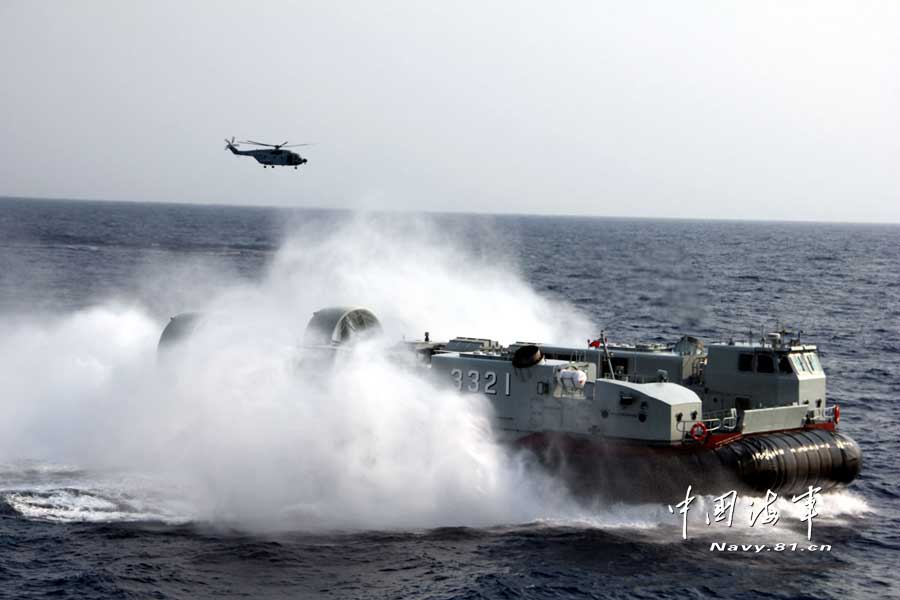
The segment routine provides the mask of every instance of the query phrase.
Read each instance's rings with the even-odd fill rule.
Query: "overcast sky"
[[[900,221],[900,2],[497,2],[159,2],[56,2],[0,0],[0,195],[17,196],[388,209],[681,217],[875,221]],[[300,169],[264,169],[251,159],[224,152],[223,137],[317,143],[300,151],[310,161]]]

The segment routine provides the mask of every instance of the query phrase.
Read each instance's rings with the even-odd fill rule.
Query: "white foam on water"
[[[559,527],[590,528],[608,530],[622,529],[635,530],[655,530],[663,526],[674,523],[674,519],[667,509],[665,505],[654,503],[594,502],[586,505],[582,504],[579,509],[570,510],[568,514],[539,519],[535,522],[545,526]]]
[[[70,490],[64,489],[45,492],[12,492],[0,495],[7,504],[22,516],[28,518],[64,522],[124,522],[153,521],[174,524],[188,521],[184,516],[144,507],[139,503],[135,506],[104,496],[102,491],[92,490]]]
[[[0,482],[10,506],[25,515],[44,518],[116,520],[151,515],[239,523],[254,527],[421,527],[451,525],[482,525],[530,520],[567,509],[571,503],[559,489],[526,472],[518,459],[492,440],[489,405],[483,397],[463,397],[438,388],[407,365],[387,357],[383,346],[362,346],[339,365],[297,372],[297,345],[312,312],[327,305],[365,305],[380,315],[390,341],[431,330],[435,337],[470,333],[512,341],[517,338],[579,340],[590,334],[590,326],[569,307],[538,296],[491,253],[484,255],[451,245],[445,234],[418,221],[392,225],[390,220],[365,218],[342,225],[332,236],[302,231],[287,240],[261,283],[202,281],[199,289],[223,291],[204,297],[179,291],[179,296],[198,299],[184,310],[198,310],[209,317],[173,361],[158,364],[155,346],[164,323],[139,304],[112,301],[68,314],[0,323],[6,334],[0,342],[0,402],[7,418],[0,425],[0,462],[31,458],[33,466]],[[168,494],[144,500],[159,503],[146,509],[122,510],[110,488],[93,488],[90,480],[110,472],[142,474],[178,491],[176,503]],[[39,476],[33,465],[62,463],[84,470],[82,482],[77,475]],[[165,267],[158,267],[159,284],[143,282],[141,289],[165,290]],[[55,489],[63,482],[77,492]],[[148,495],[148,489],[125,491]]]
[[[117,473],[98,474],[51,464],[43,465],[29,464],[18,471],[15,465],[6,465],[2,473],[13,477],[4,479],[0,499],[19,514],[27,518],[65,522],[97,522],[154,521],[175,524],[189,521],[190,508],[164,482],[140,475]]]

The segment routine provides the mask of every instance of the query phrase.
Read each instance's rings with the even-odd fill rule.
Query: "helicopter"
[[[312,145],[313,144],[298,144],[288,145],[288,141],[280,144],[270,144],[253,141],[246,141],[236,142],[233,136],[230,141],[226,137],[225,141],[226,145],[225,149],[230,151],[236,155],[240,155],[251,156],[265,168],[270,166],[274,169],[277,166],[293,166],[295,170],[300,165],[304,164],[308,161],[297,153],[281,148],[287,148]],[[242,143],[268,147],[273,149],[238,150],[238,147]]]

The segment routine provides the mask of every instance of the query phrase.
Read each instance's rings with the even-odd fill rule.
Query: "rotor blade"
[[[283,146],[281,147],[289,148],[293,147],[308,146],[314,145],[314,143],[303,143],[301,144],[295,144]]]
[[[275,147],[276,146],[272,144],[262,143],[250,140],[246,140],[248,141],[243,141],[239,143],[246,143],[263,146]]]

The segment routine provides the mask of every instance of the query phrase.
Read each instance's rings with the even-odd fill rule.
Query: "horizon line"
[[[836,225],[900,225],[900,221],[858,221],[799,219],[716,217],[689,217],[610,215],[605,215],[582,213],[535,213],[468,211],[391,208],[372,209],[339,207],[254,204],[245,204],[225,202],[208,202],[164,200],[158,201],[99,198],[72,198],[33,196],[18,196],[0,195],[0,200],[21,200],[34,201],[102,203],[117,204],[153,204],[167,206],[220,207],[235,208],[253,208],[273,210],[310,210],[344,212],[372,212],[447,215],[489,216],[500,217],[507,216],[530,217],[610,219],[623,220],[668,221],[701,221],[751,223],[825,224]]]

